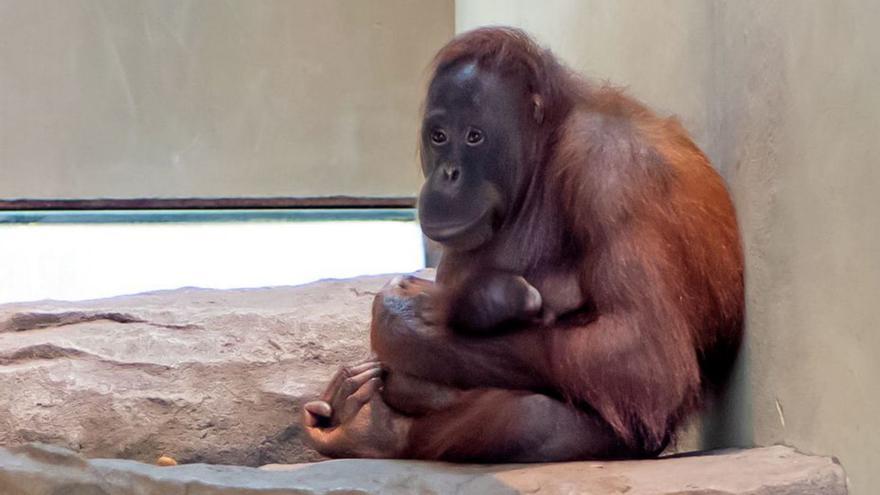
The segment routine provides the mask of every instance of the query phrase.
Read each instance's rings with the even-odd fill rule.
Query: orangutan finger
[[[375,377],[371,378],[356,391],[346,398],[339,414],[341,421],[344,423],[357,414],[365,404],[371,400],[383,383],[380,377]]]
[[[345,380],[351,377],[359,374],[367,370],[380,365],[378,361],[374,359],[369,360],[347,367],[343,367],[335,372],[321,396],[321,400],[332,404],[337,392]]]
[[[371,367],[357,374],[350,376],[343,380],[337,389],[330,404],[333,408],[337,409],[341,408],[349,396],[356,392],[368,381],[372,378],[381,376],[383,371],[380,364],[376,363]]]
[[[330,425],[333,414],[333,410],[330,404],[324,401],[312,401],[305,404],[303,407],[304,416],[303,417],[305,425],[311,427],[326,427]]]

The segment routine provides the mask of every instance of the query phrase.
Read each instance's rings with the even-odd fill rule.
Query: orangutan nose
[[[454,183],[458,181],[461,174],[460,170],[457,166],[449,165],[443,165],[442,170],[443,177],[446,181]]]

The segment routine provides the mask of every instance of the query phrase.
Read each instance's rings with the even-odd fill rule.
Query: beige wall
[[[806,451],[837,455],[848,472],[854,495],[875,494],[880,483],[880,202],[880,14],[880,3],[872,0],[770,2],[753,0],[717,4],[717,65],[722,68],[712,90],[719,102],[712,120],[718,145],[715,159],[727,167],[746,240],[749,338],[737,401],[747,404],[752,427],[730,435],[763,444],[782,442]]]
[[[880,3],[872,0],[800,1],[741,0],[736,2],[675,0],[666,2],[557,0],[544,2],[458,0],[456,16],[457,30],[499,22],[524,26],[579,70],[631,86],[631,92],[659,109],[679,114],[728,180],[737,205],[747,259],[747,341],[736,384],[717,414],[706,419],[705,446],[788,443],[803,451],[838,456],[849,474],[854,495],[872,495],[880,484],[880,314],[880,41]]]
[[[415,148],[423,76],[433,54],[453,33],[454,0],[255,0],[232,2],[201,0],[0,0],[0,199],[31,198],[372,195],[413,195],[420,183]]]
[[[710,36],[708,18],[710,7],[704,0],[676,0],[660,2],[636,0],[543,0],[539,2],[527,0],[457,0],[456,5],[456,31],[461,32],[481,25],[502,24],[522,27],[571,65],[591,77],[608,80],[614,84],[629,87],[632,93],[649,102],[659,111],[678,114],[701,146],[708,143],[708,116],[707,95],[711,58],[705,45]]]

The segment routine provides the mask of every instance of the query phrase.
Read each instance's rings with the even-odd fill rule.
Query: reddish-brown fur
[[[419,332],[418,313],[397,292],[378,297],[374,312],[373,344],[380,360],[392,374],[417,377],[455,392],[447,405],[413,415],[405,451],[393,454],[424,458],[487,460],[551,460],[571,458],[653,455],[664,448],[680,421],[700,403],[710,376],[725,373],[740,342],[744,303],[742,256],[733,206],[722,180],[676,120],[659,117],[619,90],[582,80],[517,29],[487,28],[467,33],[451,41],[437,56],[435,75],[460,60],[476,60],[480,67],[526,83],[538,122],[523,151],[534,157],[528,188],[490,244],[468,253],[446,252],[437,272],[440,293],[453,293],[464,281],[488,267],[522,275],[548,299],[577,287],[583,304],[558,322],[490,336],[467,336],[448,329]],[[542,440],[527,438],[542,420],[572,431],[551,454],[523,453]],[[545,429],[535,434],[546,440],[558,430]],[[611,431],[614,441],[595,440]],[[384,396],[394,406],[392,386]]]

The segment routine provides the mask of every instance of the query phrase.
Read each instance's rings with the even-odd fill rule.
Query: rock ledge
[[[338,460],[307,464],[265,466],[260,469],[254,468],[197,464],[164,468],[128,460],[86,459],[66,449],[37,444],[0,450],[0,493],[22,495],[67,494],[109,495],[142,494],[183,495],[382,494],[509,494],[532,493],[548,494],[707,495],[835,495],[847,493],[845,476],[841,467],[830,458],[807,456],[781,446],[743,450],[722,451],[644,461],[594,462],[481,466],[393,460]]]
[[[187,288],[80,302],[46,301],[0,305],[0,446],[12,447],[37,442],[62,446],[92,458],[121,458],[151,463],[163,453],[183,462],[257,466],[269,463],[292,463],[318,460],[322,457],[302,444],[299,422],[300,404],[317,396],[337,367],[364,359],[368,353],[370,310],[374,295],[393,275],[322,281],[302,286],[223,290]]]

